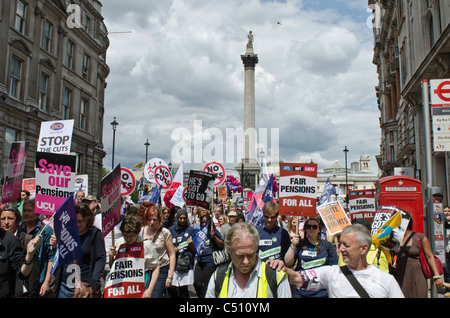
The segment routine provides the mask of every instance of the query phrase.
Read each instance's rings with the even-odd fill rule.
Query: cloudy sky
[[[373,50],[373,35],[368,23],[373,15],[367,9],[367,0],[158,0],[104,0],[102,11],[109,32],[110,44],[107,55],[107,62],[111,70],[107,83],[105,110],[104,144],[107,155],[104,159],[104,167],[111,168],[112,135],[111,122],[115,116],[119,124],[116,135],[115,163],[131,169],[138,162],[145,161],[145,142],[148,137],[150,144],[148,158],[161,158],[169,162],[185,161],[185,170],[203,168],[204,164],[212,159],[224,163],[227,169],[233,169],[240,160],[243,146],[236,141],[227,140],[231,132],[243,127],[244,69],[240,56],[245,53],[248,33],[251,29],[254,35],[254,50],[259,59],[255,72],[256,110],[256,125],[259,147],[263,147],[266,158],[278,153],[284,162],[317,162],[320,171],[338,160],[344,165],[344,146],[349,147],[348,162],[357,161],[361,155],[370,155],[372,171],[377,172],[375,155],[379,154],[380,132],[375,92],[377,81],[376,67],[372,64]]]

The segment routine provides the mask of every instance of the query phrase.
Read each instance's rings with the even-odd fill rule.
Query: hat
[[[92,195],[89,195],[85,197],[82,201],[82,202],[87,201],[97,201],[97,198],[96,197]]]
[[[238,216],[238,215],[235,211],[231,211],[228,213],[228,217],[234,216]]]

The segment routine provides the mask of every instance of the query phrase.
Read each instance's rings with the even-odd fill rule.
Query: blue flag
[[[58,241],[57,248],[55,255],[54,265],[52,269],[52,273],[58,267],[73,263],[76,260],[82,258],[82,251],[78,228],[76,217],[74,201],[72,193],[55,213],[53,218],[55,235]]]
[[[336,193],[336,191],[329,179],[328,177],[327,180],[327,181],[323,189],[322,195],[321,196],[317,204],[319,206],[323,204],[331,201],[331,195]]]
[[[160,203],[160,195],[162,187],[162,185],[158,185],[160,186],[157,186],[153,189],[152,194],[149,200],[147,201],[154,202],[156,205],[159,201]]]
[[[207,239],[207,235],[209,230],[209,226],[210,222],[208,221],[197,233],[192,236],[192,239],[196,249],[197,253],[197,257],[200,257],[202,254],[206,239]]]

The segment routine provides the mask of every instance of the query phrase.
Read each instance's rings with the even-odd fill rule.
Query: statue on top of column
[[[248,38],[247,48],[253,48],[253,36],[252,31],[249,31]]]

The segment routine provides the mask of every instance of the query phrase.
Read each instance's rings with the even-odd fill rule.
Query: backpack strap
[[[266,265],[265,268],[265,272],[268,284],[273,296],[273,298],[278,298],[277,289],[278,289],[277,272],[277,271]]]
[[[370,297],[366,291],[361,285],[350,270],[347,265],[343,265],[345,266],[340,266],[340,268],[343,273],[347,279],[356,291],[361,298],[370,298]]]

